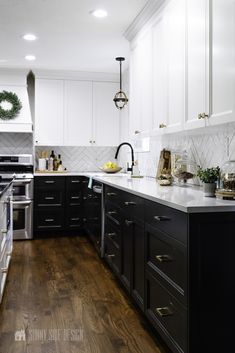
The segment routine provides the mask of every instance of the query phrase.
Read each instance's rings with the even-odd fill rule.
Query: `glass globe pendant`
[[[120,62],[120,90],[116,93],[114,98],[113,100],[115,104],[115,106],[119,109],[123,109],[127,103],[128,101],[128,99],[126,95],[122,90],[122,61],[123,61],[126,59],[122,57],[117,57],[116,60]]]

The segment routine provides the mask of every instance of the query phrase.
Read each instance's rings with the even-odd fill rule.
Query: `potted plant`
[[[197,172],[197,175],[199,178],[203,183],[203,188],[204,196],[208,197],[212,197],[215,195],[216,183],[216,182],[219,178],[220,173],[220,169],[217,165],[217,167],[209,168],[203,170],[200,166]]]

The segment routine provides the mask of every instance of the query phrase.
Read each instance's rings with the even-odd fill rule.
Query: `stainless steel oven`
[[[33,165],[32,163],[33,159],[32,155],[0,155],[0,171],[5,178],[13,178],[13,239],[31,239],[33,235]]]
[[[13,201],[13,235],[14,239],[31,239],[32,237],[33,231],[32,229],[33,225],[32,221],[33,217],[33,201],[31,200],[26,200],[24,201]]]

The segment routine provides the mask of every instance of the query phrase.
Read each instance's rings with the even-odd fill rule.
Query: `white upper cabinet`
[[[119,144],[120,138],[119,134],[120,132],[120,111],[116,107],[113,101],[114,96],[119,90],[119,86],[117,83],[107,82],[93,82],[93,119],[94,123],[93,138],[93,144],[100,146],[115,146]]]
[[[35,91],[35,141],[36,145],[67,146],[115,146],[119,144],[120,122],[119,115],[119,111],[115,106],[113,99],[115,94],[119,88],[118,83],[106,81],[94,82],[91,80],[56,79],[36,78]]]
[[[64,99],[64,84],[63,80],[37,79],[35,85],[35,141],[36,145],[50,145],[54,146],[63,145],[63,121]]]
[[[84,81],[67,80],[64,82],[65,86],[65,108],[64,131],[64,144],[68,146],[91,146],[93,139],[93,128],[92,105],[92,82]]]
[[[153,27],[153,131],[156,132],[163,131],[163,127],[167,126],[168,117],[167,100],[167,68],[166,33],[166,23],[164,14],[162,13]]]
[[[141,134],[149,133],[152,126],[152,116],[153,112],[152,99],[152,33],[150,29],[144,33],[140,37],[133,46],[131,53],[130,64],[130,134],[131,137]]]
[[[204,0],[187,0],[187,86],[186,96],[187,100],[185,122],[185,129],[191,129],[205,126],[204,119],[199,115],[208,112],[209,106],[209,95],[207,83],[208,65],[208,38],[207,34],[208,22],[207,20],[208,16],[208,8],[207,6],[208,2]]]
[[[235,0],[214,0],[210,2],[210,18],[212,19],[210,25],[210,89],[211,87],[210,96],[210,103],[208,125],[213,125],[235,121]]]
[[[185,113],[185,0],[172,0],[158,18],[152,29],[153,33],[153,132],[175,132],[181,130]]]
[[[166,131],[169,132],[174,132],[182,130],[184,115],[185,117],[185,19],[186,5],[185,0],[172,0],[167,7],[165,13],[166,36],[165,40],[167,63],[167,111],[168,115]]]

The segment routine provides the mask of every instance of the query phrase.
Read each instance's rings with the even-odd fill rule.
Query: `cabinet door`
[[[168,117],[167,108],[167,68],[166,45],[166,39],[165,41],[166,33],[166,27],[165,20],[163,12],[159,17],[156,23],[153,27],[153,131],[158,132],[163,131],[159,129],[162,129],[163,125],[166,125]]]
[[[84,81],[74,81],[66,80],[65,83],[65,114],[64,127],[65,139],[64,141],[66,146],[88,146],[92,144],[92,82]]]
[[[93,144],[100,146],[116,146],[119,144],[120,122],[120,112],[115,106],[113,99],[115,95],[119,89],[118,83],[108,82],[93,82],[93,113],[94,125]]]
[[[153,107],[152,100],[152,34],[151,30],[149,30],[141,36],[137,41],[135,46],[132,51],[131,56],[130,85],[130,132],[131,136],[136,136],[134,135],[149,133],[152,126]]]
[[[167,63],[167,105],[168,115],[166,132],[174,132],[182,130],[183,120],[185,113],[185,40],[185,21],[186,5],[185,0],[171,0],[171,1],[166,9],[165,14],[166,33],[165,40]]]
[[[210,74],[210,86],[211,90],[210,95],[210,110],[208,122],[209,125],[213,125],[235,121],[235,77],[234,73],[235,53],[235,2],[232,0],[214,0],[210,2],[210,20],[211,18],[210,30],[211,34],[210,39],[210,61],[211,65]]]
[[[208,112],[209,106],[209,100],[208,102],[209,94],[207,85],[208,63],[208,39],[206,34],[208,25],[207,8],[208,1],[202,0],[188,0],[187,3],[187,81],[186,85],[187,89],[186,92],[187,98],[185,122],[185,129],[191,129],[205,126],[205,120],[198,117],[200,114]]]
[[[61,80],[37,79],[35,85],[35,139],[36,145],[50,145],[52,146],[63,145],[63,115],[64,101],[63,97],[64,89],[63,81]]]

